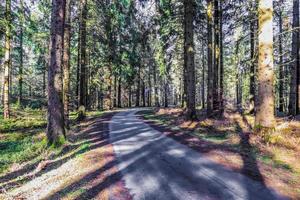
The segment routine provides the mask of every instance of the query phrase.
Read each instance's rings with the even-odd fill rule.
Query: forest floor
[[[168,136],[200,152],[208,157],[212,160],[226,167],[242,173],[255,180],[257,180],[269,187],[274,188],[281,193],[294,199],[300,199],[300,121],[294,120],[290,120],[283,118],[277,119],[277,127],[272,133],[263,137],[252,133],[254,118],[250,115],[244,115],[234,112],[227,112],[222,120],[206,119],[204,112],[198,111],[199,121],[186,121],[182,109],[168,108],[170,109],[154,109],[146,111],[141,111],[140,114],[144,121],[154,128],[164,133]]]
[[[118,169],[118,163],[113,146],[109,139],[110,124],[114,124],[111,119],[120,111],[106,112],[90,112],[88,118],[80,123],[74,121],[76,117],[74,113],[71,114],[72,124],[71,129],[68,133],[68,142],[58,149],[46,149],[45,128],[45,112],[38,110],[28,110],[24,113],[15,110],[15,119],[6,121],[0,118],[0,130],[0,199],[98,199],[105,200],[111,197],[120,200],[127,200],[132,198]],[[206,119],[199,110],[199,122],[186,121],[181,109],[169,108],[171,109],[152,109],[139,112],[139,118],[156,130],[197,151],[211,160],[225,167],[244,174],[252,179],[260,181],[265,185],[278,191],[282,194],[293,199],[300,199],[300,148],[300,122],[283,119],[278,119],[278,126],[272,135],[266,136],[263,141],[260,136],[251,133],[252,116],[242,116],[237,113],[226,113],[225,118],[221,120]],[[130,135],[135,133],[129,130]]]
[[[59,148],[46,148],[45,127],[45,112],[39,110],[33,111],[27,109],[26,114],[22,113],[14,120],[2,120],[0,127],[0,160],[1,164],[0,183],[0,199],[90,199],[91,197],[103,200],[108,199],[109,193],[128,199],[124,188],[121,181],[117,182],[113,186],[100,188],[105,179],[110,181],[110,175],[116,171],[112,146],[108,143],[108,125],[111,118],[114,114],[113,112],[89,112],[87,119],[78,124],[74,120],[76,116],[71,115],[72,121],[72,125],[71,130],[67,133],[68,141]]]

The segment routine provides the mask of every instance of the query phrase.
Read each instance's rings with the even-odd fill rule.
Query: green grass
[[[37,156],[41,155],[44,150],[46,149],[47,143],[45,136],[43,137],[44,134],[40,133],[40,134],[33,135],[20,132],[14,132],[7,135],[1,139],[0,144],[0,173],[2,173],[6,171],[12,164],[17,163],[21,163],[37,157]]]
[[[60,138],[57,144],[47,148],[47,140],[45,132],[45,128],[47,124],[46,117],[46,110],[25,108],[20,110],[17,106],[11,106],[11,112],[12,116],[11,119],[4,119],[0,117],[0,174],[5,172],[14,164],[20,164],[24,162],[31,161],[36,161],[44,159],[45,155],[53,154],[55,155],[59,153],[61,149],[60,147],[66,142],[63,137]],[[97,117],[101,116],[104,112],[96,111],[87,112],[87,117]],[[89,150],[89,144],[85,144],[80,147],[80,152],[85,152]],[[75,122],[77,116],[77,112],[70,112],[70,119]]]

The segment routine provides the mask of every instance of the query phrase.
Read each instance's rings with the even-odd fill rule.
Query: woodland
[[[180,131],[204,141],[206,149],[216,149],[209,155],[222,164],[236,169],[243,168],[242,173],[253,179],[261,181],[293,199],[300,199],[300,27],[299,0],[82,0],[1,0],[0,9],[0,198],[34,178],[25,174],[38,169],[38,173],[51,167],[54,161],[68,154],[89,153],[92,145],[88,142],[81,144],[76,134],[82,133],[84,126],[92,120],[103,118],[107,115],[129,109],[142,109],[139,113],[140,117],[167,130]],[[67,162],[62,159],[55,169]]]

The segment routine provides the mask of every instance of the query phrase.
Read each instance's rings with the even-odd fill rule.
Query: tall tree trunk
[[[213,110],[213,61],[213,46],[212,42],[213,38],[213,33],[212,29],[213,25],[213,5],[212,0],[207,0],[207,35],[208,39],[207,64],[208,68],[207,77],[207,115],[209,116],[212,114]]]
[[[80,38],[81,36],[80,43],[80,76],[79,103],[79,119],[83,119],[85,116],[85,110],[87,105],[86,98],[86,88],[87,84],[86,77],[86,64],[87,66],[86,60],[87,62],[86,55],[86,36],[87,32],[86,28],[87,12],[87,0],[81,0],[80,3],[81,3],[80,30]]]
[[[141,83],[141,68],[139,64],[138,73],[137,87],[136,92],[136,107],[139,107],[140,105],[140,97]]]
[[[187,118],[190,119],[195,119],[197,118],[196,114],[195,95],[196,90],[195,89],[195,69],[194,56],[195,52],[194,45],[194,31],[193,22],[195,14],[195,2],[192,0],[184,0],[184,55],[185,53],[184,65],[186,69],[186,73],[187,105]]]
[[[255,122],[256,125],[263,128],[272,128],[275,126],[274,103],[274,90],[273,85],[274,81],[273,56],[273,1],[269,0],[260,0],[259,3],[258,14],[259,12],[259,52],[258,75],[258,95],[256,107]]]
[[[220,72],[219,89],[219,104],[220,108],[219,117],[222,117],[224,113],[224,99],[223,95],[224,91],[224,80],[223,82],[224,74],[224,69],[223,52],[223,6],[222,1],[220,1],[219,10],[219,23],[220,39],[219,43],[220,53],[219,60],[220,58]]]
[[[167,108],[168,108],[168,84],[167,77],[163,78],[165,79],[164,82],[164,107]]]
[[[78,110],[79,106],[79,103],[80,105],[79,101],[80,97],[79,99],[80,90],[79,92],[80,88],[80,69],[81,63],[80,65],[81,61],[81,39],[80,32],[81,34],[80,27],[80,21],[79,23],[78,39],[77,54],[77,62],[76,79],[76,91],[77,105],[76,105]],[[81,9],[80,7],[79,9]],[[81,14],[81,11],[80,12]]]
[[[117,76],[115,73],[114,78],[114,93],[113,106],[116,107],[117,107],[117,91],[118,93],[117,88]]]
[[[122,84],[122,80],[120,76],[119,78],[118,83],[118,107],[121,108],[122,106],[122,86],[121,88]]]
[[[63,50],[64,28],[64,20],[65,4],[65,0],[52,0],[51,26],[50,56],[50,64],[48,72],[48,118],[47,131],[48,145],[55,145],[59,144],[60,140],[60,136],[65,136],[64,122],[63,105],[63,100],[62,77],[62,60]]]
[[[282,112],[284,111],[284,93],[283,95],[284,89],[284,74],[283,57],[283,49],[282,40],[283,28],[282,15],[282,11],[279,11],[279,111]]]
[[[128,100],[128,106],[131,107],[132,107],[132,87],[130,84],[129,88],[129,92],[128,97],[129,95]]]
[[[205,58],[204,60],[205,56],[205,52],[204,45],[202,45],[202,74],[201,89],[202,105],[202,109],[206,108],[205,107]]]
[[[145,89],[145,83],[146,82],[142,81],[142,99],[143,107],[146,107],[146,102]]]
[[[10,94],[9,95],[10,81],[10,77],[11,57],[11,0],[6,0],[6,23],[5,42],[5,49],[4,68],[4,95],[3,99],[4,103],[4,118],[6,119],[10,118],[10,102],[9,98]]]
[[[300,60],[299,56],[300,44],[299,45],[300,36],[299,25],[300,27],[299,16],[299,0],[294,0],[293,3],[293,26],[292,47],[292,56],[293,62],[291,65],[291,71],[290,69],[291,75],[290,89],[289,108],[289,112],[291,115],[295,115],[299,113],[299,109],[300,103],[298,103],[299,94],[298,89],[299,80]]]
[[[18,106],[22,106],[23,90],[23,30],[25,13],[24,8],[24,4],[23,0],[20,0],[20,62],[19,69],[18,86],[18,102]]]
[[[220,111],[219,104],[219,78],[220,58],[220,45],[219,47],[220,42],[219,17],[219,0],[214,0],[214,56],[213,83],[213,106],[214,114],[220,113],[218,112]]]
[[[256,11],[257,9],[257,0],[254,0],[252,4],[254,6],[250,7],[255,10],[254,11],[251,11],[253,16],[250,23],[250,54],[251,58],[250,75],[250,96],[249,98],[250,102],[250,106],[249,110],[252,115],[255,111],[255,107],[256,91],[256,85],[255,80],[257,61],[257,53],[256,55],[257,49],[257,24],[257,15],[255,9]]]
[[[69,107],[70,87],[70,40],[71,34],[70,36],[71,30],[71,0],[66,0],[65,14],[65,18],[64,37],[64,43],[63,62],[63,94],[64,112],[65,126],[68,130],[69,128]]]
[[[157,76],[156,68],[156,64],[154,64],[153,67],[153,77],[154,81],[153,79],[154,83],[154,96],[155,106],[158,107],[160,106],[159,103],[158,91]]]

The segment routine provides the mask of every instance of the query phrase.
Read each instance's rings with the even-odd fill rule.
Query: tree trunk
[[[220,39],[220,32],[219,27],[220,29],[219,22],[219,0],[214,0],[214,56],[213,83],[213,105],[214,115],[218,115],[216,114],[219,113],[220,110],[219,105],[219,77],[220,59],[220,45],[219,47]]]
[[[299,0],[294,0],[293,3],[293,26],[292,47],[292,58],[293,62],[291,65],[291,71],[290,69],[291,76],[290,89],[289,108],[289,112],[291,115],[295,115],[299,113],[299,107],[300,103],[298,103],[299,94],[298,90],[299,78],[300,62],[299,53],[300,46],[299,42],[300,38],[299,25],[300,27],[299,18]]]
[[[250,75],[250,96],[249,98],[250,102],[250,106],[249,111],[252,115],[255,111],[255,107],[256,91],[256,85],[255,80],[257,61],[257,53],[256,55],[257,50],[256,46],[257,36],[257,15],[255,11],[251,11],[253,12],[252,15],[253,16],[250,23],[250,54],[251,58]],[[253,1],[253,4],[252,8],[256,8],[253,10],[256,10],[257,6],[256,1],[257,0]]]
[[[284,93],[283,95],[284,89],[284,75],[283,58],[283,49],[282,40],[283,28],[282,15],[282,11],[279,11],[279,112],[283,112],[284,110]]]
[[[87,62],[86,55],[86,36],[87,32],[86,30],[87,10],[87,0],[82,0],[80,1],[81,5],[81,14],[80,21],[81,19],[80,26],[80,72],[80,76],[79,103],[79,120],[84,118],[85,116],[85,110],[87,105],[86,98],[86,88],[87,84],[86,77],[86,64],[87,66],[86,60]]]
[[[156,64],[154,64],[153,71],[154,91],[154,96],[155,106],[157,107],[161,106],[159,105],[158,92],[157,77],[156,68]]]
[[[213,48],[212,41],[213,39],[212,34],[213,12],[213,7],[212,0],[207,0],[207,30],[208,44],[207,67],[208,65],[207,84],[207,115],[209,116],[212,114],[213,110],[213,66]]]
[[[269,0],[260,0],[259,5],[258,11],[259,15],[259,52],[258,75],[258,95],[256,107],[255,124],[260,127],[265,128],[272,128],[275,126],[274,105],[274,90],[273,86],[274,80],[273,57],[273,1]]]
[[[63,94],[64,112],[65,126],[68,130],[69,128],[69,107],[70,87],[70,40],[71,34],[70,36],[71,30],[71,0],[66,0],[65,14],[65,18],[64,37],[64,43],[63,62]]]
[[[23,0],[20,0],[20,62],[19,69],[18,86],[18,102],[18,106],[22,106],[23,92],[23,30],[25,13],[24,12],[24,4]]]
[[[65,0],[52,0],[51,26],[50,56],[50,64],[48,72],[48,118],[47,131],[48,145],[59,145],[60,141],[60,136],[65,136],[64,121],[63,107],[62,76],[62,60],[63,50],[64,28],[64,20],[65,4]]]
[[[122,87],[121,87],[122,85],[122,81],[121,76],[118,81],[118,107],[121,108],[122,106]]]
[[[4,119],[6,119],[10,118],[10,102],[9,98],[10,94],[9,95],[10,81],[10,77],[11,57],[11,0],[6,0],[6,23],[5,42],[5,49],[4,68],[4,95],[3,99],[4,103]]]
[[[224,80],[223,82],[224,74],[224,69],[223,52],[223,6],[222,1],[220,1],[219,10],[219,23],[220,39],[219,43],[220,53],[219,60],[220,58],[220,72],[219,89],[219,106],[220,108],[219,117],[222,117],[224,113],[224,99],[223,95],[224,91]]]
[[[204,45],[202,45],[202,76],[201,87],[201,91],[202,105],[202,109],[206,108],[205,107],[205,61],[204,56],[205,58],[205,52]]]
[[[141,73],[141,68],[139,65],[138,72],[138,78],[137,82],[136,97],[136,107],[139,107],[140,105],[140,97],[141,83],[141,77],[140,79]]]
[[[186,69],[186,73],[187,105],[187,118],[192,120],[197,118],[196,114],[195,95],[196,90],[195,89],[195,69],[194,56],[195,52],[194,45],[194,31],[193,22],[195,14],[195,2],[192,0],[184,0],[184,52],[185,56],[184,65]]]

